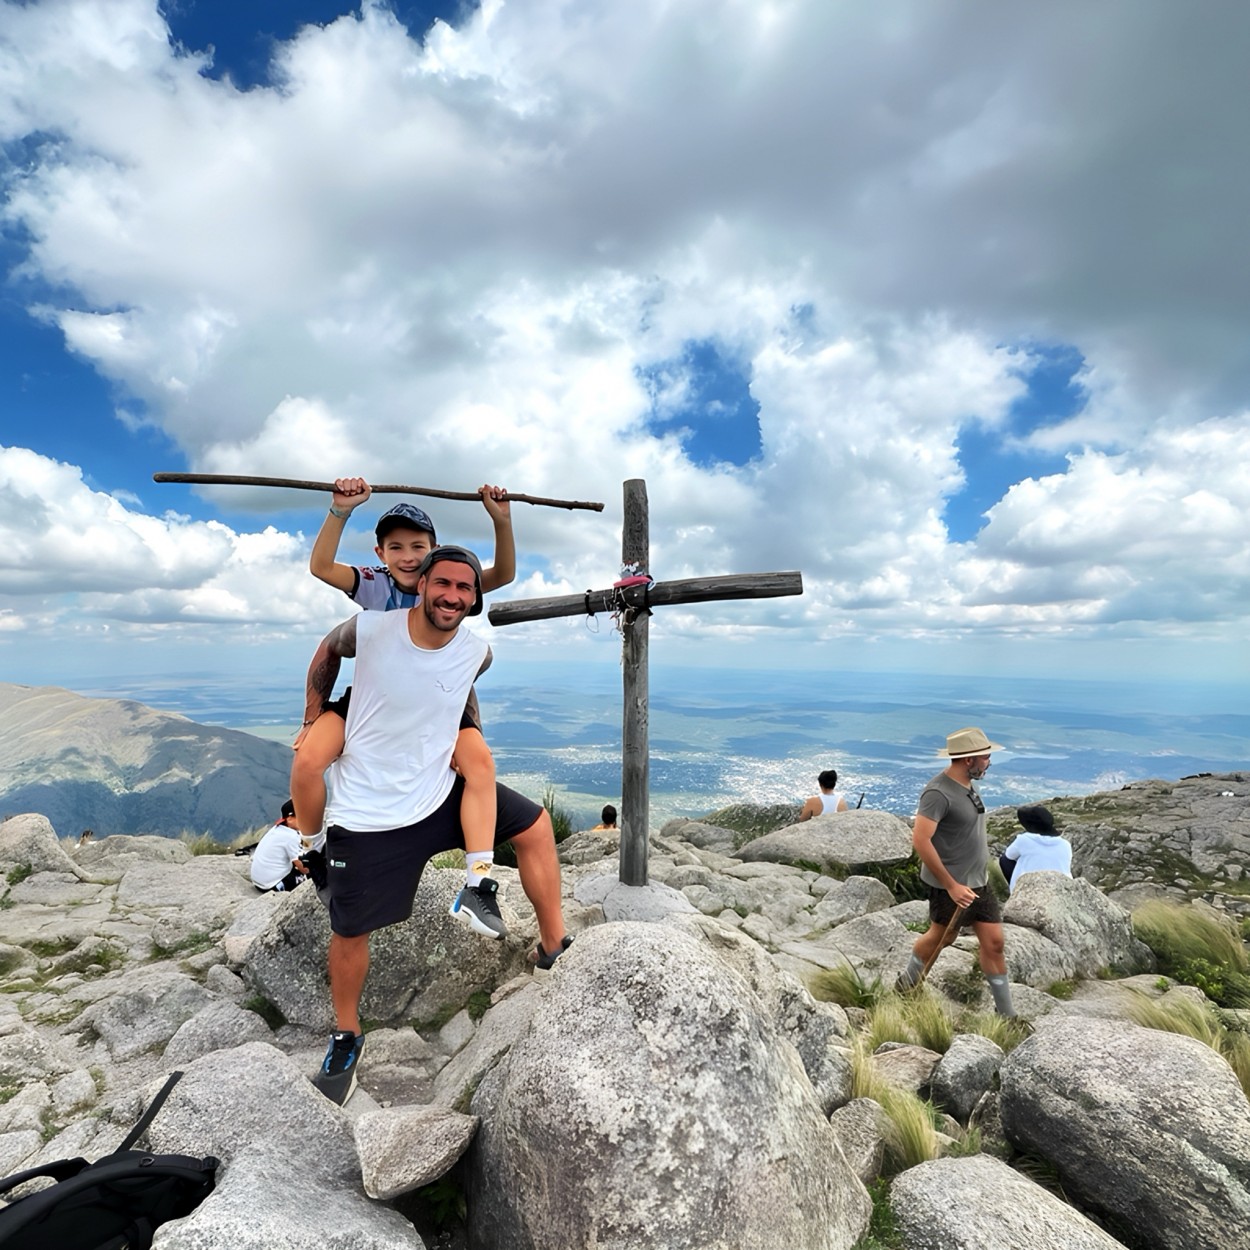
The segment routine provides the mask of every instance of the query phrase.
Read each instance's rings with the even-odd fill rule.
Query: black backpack
[[[155,1229],[163,1223],[190,1214],[214,1188],[218,1159],[211,1156],[199,1158],[175,1154],[156,1155],[132,1149],[182,1074],[174,1071],[117,1151],[90,1164],[83,1158],[66,1159],[18,1172],[0,1180],[0,1196],[36,1177],[51,1177],[59,1183],[17,1200],[0,1211],[0,1246],[5,1250],[150,1250]]]

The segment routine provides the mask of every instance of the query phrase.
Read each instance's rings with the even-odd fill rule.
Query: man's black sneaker
[[[541,944],[531,953],[529,960],[537,970],[546,971],[551,970],[556,960],[572,945],[573,937],[566,935],[557,949],[551,953],[545,952]]]
[[[507,935],[507,928],[501,916],[497,900],[498,883],[490,878],[482,878],[480,885],[463,887],[449,909],[449,914],[454,918],[469,925],[477,934],[494,939],[501,939]]]
[[[313,1083],[316,1088],[332,1101],[339,1105],[345,1104],[351,1096],[356,1086],[358,1062],[364,1046],[364,1036],[348,1031],[337,1031],[331,1035],[329,1047],[321,1068]]]

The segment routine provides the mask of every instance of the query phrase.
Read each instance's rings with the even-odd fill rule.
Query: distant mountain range
[[[31,811],[45,815],[60,836],[76,835],[88,827],[98,835],[207,833],[224,841],[274,820],[289,791],[290,748],[241,731],[198,724],[180,715],[157,711],[130,700],[88,698],[57,687],[36,687],[0,683],[0,818]]]

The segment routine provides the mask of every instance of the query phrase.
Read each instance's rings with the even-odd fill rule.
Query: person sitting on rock
[[[833,768],[820,772],[817,778],[821,793],[807,799],[799,815],[799,821],[807,821],[815,816],[848,810],[848,805],[844,795],[836,791],[838,773]]]
[[[295,807],[289,798],[282,806],[280,819],[259,841],[253,850],[250,863],[250,877],[257,889],[267,892],[283,892],[293,890],[306,879],[308,871],[301,858],[306,848],[295,821]]]
[[[612,804],[608,804],[603,807],[601,814],[601,823],[592,827],[591,831],[596,831],[617,830],[617,809]]]
[[[1057,832],[1052,813],[1044,806],[1039,804],[1018,807],[1017,817],[1023,829],[1008,846],[999,858],[999,863],[1013,893],[1021,877],[1031,872],[1050,870],[1071,877],[1072,848],[1070,843]]]

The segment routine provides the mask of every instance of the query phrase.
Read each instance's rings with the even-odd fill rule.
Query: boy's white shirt
[[[384,831],[412,824],[435,811],[451,791],[456,774],[449,768],[468,694],[489,650],[487,644],[462,626],[447,645],[435,651],[418,647],[410,640],[407,611],[363,612],[356,619],[356,657],[343,753],[330,767],[331,796],[326,821],[353,831]]]
[[[253,850],[250,865],[250,875],[253,883],[262,889],[268,890],[284,879],[291,870],[293,862],[302,853],[303,843],[298,831],[278,822],[267,832]]]

